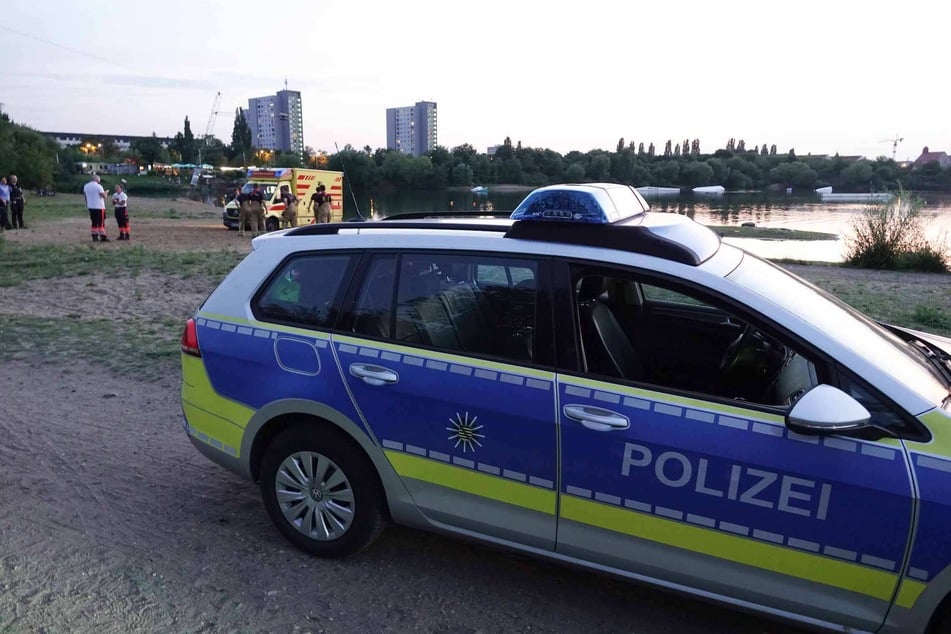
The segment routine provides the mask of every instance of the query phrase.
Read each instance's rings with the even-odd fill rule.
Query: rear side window
[[[314,328],[332,328],[336,318],[336,300],[344,283],[348,279],[353,256],[349,254],[311,255],[293,256],[279,268],[253,302],[253,312],[258,319]]]
[[[413,251],[397,257],[391,254],[376,256],[370,264],[363,286],[358,292],[354,309],[353,331],[357,334],[388,339],[402,344],[417,345],[450,351],[498,357],[513,361],[532,361],[534,357],[534,340],[536,324],[536,281],[538,266],[536,261],[481,255],[438,254]]]

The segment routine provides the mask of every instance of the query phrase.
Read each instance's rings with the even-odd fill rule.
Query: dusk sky
[[[286,87],[302,92],[305,145],[332,153],[336,145],[385,147],[385,109],[429,100],[438,103],[438,143],[449,148],[468,142],[481,152],[509,137],[515,143],[558,151],[614,150],[619,139],[657,145],[697,138],[704,153],[723,147],[731,137],[756,146],[775,144],[781,153],[890,156],[897,136],[897,159],[915,159],[924,147],[951,153],[951,85],[948,81],[950,8],[932,0],[874,3],[847,0],[782,2],[664,0],[659,2],[494,0],[465,3],[428,0],[393,2],[350,0],[327,1],[168,0],[158,3],[93,0],[5,0],[0,38],[0,108],[15,121],[38,130],[97,134],[174,136],[188,115],[195,136],[205,132],[217,91],[222,99],[211,133],[230,144],[235,108]]]

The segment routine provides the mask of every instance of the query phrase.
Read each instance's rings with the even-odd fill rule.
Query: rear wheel
[[[331,430],[294,427],[277,436],[266,451],[262,463],[260,486],[264,503],[270,517],[282,534],[299,548],[314,555],[331,558],[347,556],[363,549],[375,539],[383,528],[383,494],[371,462],[353,442],[341,433]]]

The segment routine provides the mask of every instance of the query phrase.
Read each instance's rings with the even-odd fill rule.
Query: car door
[[[801,393],[834,375],[814,351],[794,348],[761,332],[748,351],[724,350],[731,358],[716,366],[726,377],[709,372],[693,377],[669,372],[669,363],[627,357],[596,367],[585,360],[639,355],[636,338],[627,346],[616,342],[637,326],[637,310],[649,315],[652,353],[661,354],[667,345],[681,356],[684,341],[718,323],[743,327],[749,316],[731,314],[714,300],[685,286],[626,270],[604,270],[578,265],[561,269],[573,298],[572,312],[559,320],[558,340],[576,339],[580,360],[576,368],[567,363],[557,377],[562,475],[560,490],[557,552],[655,580],[797,614],[874,631],[882,622],[901,578],[914,507],[904,448],[899,440],[797,435],[784,425],[784,413]],[[680,305],[667,333],[653,319],[661,307],[648,305],[652,297]],[[610,289],[618,297],[637,297],[611,322],[618,301]],[[598,315],[596,327],[584,325]],[[590,282],[591,275],[608,280]]]
[[[556,448],[554,372],[544,359],[551,354],[543,342],[551,339],[551,327],[537,317],[542,294],[538,283],[547,267],[543,261],[486,254],[418,252],[370,254],[365,262],[363,282],[352,297],[350,313],[344,321],[346,334],[335,334],[333,344],[348,387],[366,423],[417,505],[434,522],[552,550],[554,545],[556,489]]]

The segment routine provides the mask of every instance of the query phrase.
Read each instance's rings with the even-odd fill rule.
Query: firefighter
[[[298,200],[297,196],[290,192],[289,186],[283,185],[281,188],[281,193],[280,197],[284,204],[285,208],[282,214],[281,228],[285,228],[297,226]]]
[[[255,183],[252,190],[248,195],[250,206],[252,237],[259,235],[265,231],[265,222],[266,204],[264,200],[264,196],[259,184]]]

